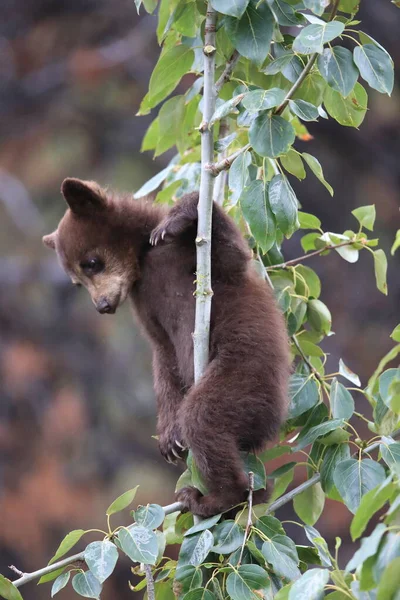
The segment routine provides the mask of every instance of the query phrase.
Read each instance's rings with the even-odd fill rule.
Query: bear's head
[[[69,207],[60,222],[56,231],[43,237],[43,241],[46,246],[55,250],[61,264],[75,285],[82,285],[86,287],[98,312],[112,314],[124,302],[139,274],[138,262],[132,236],[123,207],[116,202],[113,196],[94,182],[69,178],[64,180],[61,191]]]

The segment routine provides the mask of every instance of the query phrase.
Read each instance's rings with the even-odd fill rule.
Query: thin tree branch
[[[349,241],[343,242],[339,244],[328,245],[311,253],[304,255],[276,265],[265,267],[267,271],[272,271],[279,268],[286,268],[294,265],[304,260],[309,258],[320,254],[328,250],[331,250],[345,246],[351,245],[355,243],[354,239]]]
[[[239,51],[235,50],[227,63],[225,68],[223,72],[215,84],[215,89],[217,96],[221,89],[226,82],[228,82],[235,67],[240,57]]]
[[[145,563],[144,568],[145,574],[147,582],[147,599],[150,600],[155,600],[155,591],[153,575],[152,573],[151,566]]]
[[[213,127],[208,124],[215,110],[216,103],[215,78],[215,61],[216,19],[217,13],[208,2],[205,26],[204,65],[204,101],[203,119],[200,127],[201,137],[201,174],[198,210],[198,225],[196,241],[197,266],[196,273],[196,300],[195,329],[193,334],[194,354],[194,378],[197,382],[202,375],[208,363],[209,353],[209,338],[212,292],[211,283],[211,238],[212,208],[214,177],[206,165],[213,163],[214,155]]]
[[[15,587],[17,588],[43,576],[51,573],[61,568],[68,566],[73,563],[84,560],[84,551],[61,560],[31,573],[24,573],[22,577],[12,582]]]
[[[301,85],[314,64],[319,54],[317,53],[312,54],[308,62],[291,88],[288,92],[282,103],[275,109],[274,114],[279,115],[284,111],[290,100]],[[328,20],[328,22],[332,21],[335,17],[337,13],[339,5],[340,0],[333,0],[332,7],[332,11]]]
[[[232,164],[237,157],[241,154],[246,151],[250,148],[250,144],[247,144],[219,162],[215,163],[210,162],[210,163],[206,165],[206,169],[210,172],[212,176],[216,177],[220,173],[225,170],[229,170]]]
[[[254,473],[250,471],[248,475],[249,479],[249,483],[248,506],[248,517],[244,535],[243,543],[241,549],[240,555],[238,563],[238,566],[240,566],[242,559],[244,550],[246,543],[252,524],[252,510],[253,502],[254,480]]]

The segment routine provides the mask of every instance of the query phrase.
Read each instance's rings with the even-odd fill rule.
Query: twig
[[[254,480],[254,473],[250,471],[248,475],[249,477],[249,483],[248,506],[248,515],[247,522],[245,530],[243,542],[238,563],[238,566],[240,566],[242,559],[245,546],[252,524],[252,508],[253,502]]]
[[[239,51],[235,50],[227,63],[225,68],[223,72],[215,84],[215,89],[217,96],[225,83],[229,80],[234,69],[240,57]]]
[[[300,74],[298,78],[288,92],[283,101],[279,106],[275,109],[274,114],[279,115],[284,111],[290,100],[301,85],[314,64],[319,54],[320,53],[316,53],[312,54],[308,62]],[[332,21],[335,17],[337,13],[339,5],[340,0],[334,0],[333,2],[332,11],[329,18],[328,22]]]
[[[351,245],[355,243],[354,239],[349,241],[343,242],[339,244],[334,244],[328,245],[322,248],[310,253],[276,265],[268,266],[270,267],[265,267],[267,271],[272,271],[279,268],[286,268],[294,265],[304,260],[320,254],[328,250],[331,250],[345,246]]]
[[[17,574],[21,576],[25,575],[25,573],[13,565],[11,565],[10,564],[9,569],[13,571]]]
[[[19,587],[28,583],[43,576],[53,572],[59,569],[67,566],[75,562],[84,560],[84,552],[81,552],[52,564],[31,573],[24,573],[22,577],[12,582],[15,587]]]
[[[195,329],[193,334],[194,354],[194,378],[196,382],[201,377],[208,363],[209,353],[209,337],[212,293],[211,282],[211,240],[212,206],[214,178],[211,172],[206,168],[207,164],[212,164],[214,157],[213,127],[209,123],[216,107],[215,76],[215,61],[216,19],[217,13],[208,2],[205,26],[204,65],[204,102],[203,119],[199,129],[201,133],[201,174],[198,210],[198,225],[196,241],[196,256],[197,260],[196,277],[196,293]]]
[[[250,144],[246,145],[222,160],[216,163],[209,162],[206,166],[206,170],[210,172],[212,176],[216,177],[220,173],[225,170],[229,170],[232,164],[237,157],[241,154],[246,151],[250,148]]]
[[[150,600],[155,600],[155,592],[154,581],[152,571],[150,565],[146,564],[145,563],[144,568],[145,574],[147,582],[147,599]]]

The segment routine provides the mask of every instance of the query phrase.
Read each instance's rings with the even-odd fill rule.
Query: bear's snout
[[[116,310],[116,307],[111,305],[107,299],[107,298],[103,297],[99,299],[99,300],[96,304],[96,309],[99,313],[103,314],[107,313],[110,314],[114,314]]]

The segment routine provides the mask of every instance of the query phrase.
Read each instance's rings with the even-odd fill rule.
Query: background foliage
[[[343,125],[359,126],[367,111],[367,92],[357,78],[383,93],[392,92],[392,62],[378,43],[361,33],[355,33],[354,3],[341,3],[333,21],[325,22],[332,15],[322,3],[275,2],[238,4],[234,16],[230,3],[214,2],[214,8],[221,12],[217,37],[217,65],[220,75],[236,47],[241,55],[230,80],[221,88],[221,100],[213,118],[217,131],[224,131],[215,148],[222,155],[252,145],[236,157],[229,173],[226,207],[248,233],[262,272],[274,286],[292,338],[297,367],[291,383],[291,406],[285,442],[261,458],[267,460],[279,454],[286,457],[284,466],[268,475],[275,483],[274,499],[283,495],[300,463],[290,461],[285,454],[307,450],[305,459],[309,479],[318,471],[322,480],[295,497],[294,508],[304,527],[310,546],[296,545],[278,520],[264,515],[253,524],[240,561],[246,517],[237,522],[204,522],[191,528],[190,516],[167,517],[164,535],[152,531],[162,524],[164,513],[156,504],[135,512],[133,526],[105,532],[107,540],[90,544],[83,555],[90,570],[83,573],[80,566],[72,581],[75,591],[89,597],[98,597],[102,583],[115,567],[118,546],[135,562],[155,564],[163,553],[163,541],[182,543],[179,560],[160,563],[155,583],[157,597],[172,597],[172,586],[182,598],[217,597],[245,598],[259,597],[261,588],[265,597],[296,598],[303,594],[317,598],[329,590],[331,599],[346,597],[363,598],[366,589],[370,597],[395,598],[396,586],[387,589],[388,582],[396,582],[397,538],[397,444],[391,436],[396,432],[399,410],[397,369],[385,369],[400,347],[396,344],[363,389],[357,376],[341,361],[331,370],[325,369],[326,356],[319,345],[332,332],[329,308],[319,299],[321,287],[317,273],[296,260],[287,265],[281,252],[281,243],[299,229],[310,231],[301,237],[303,252],[326,254],[333,246],[344,261],[357,262],[360,251],[370,254],[378,289],[386,294],[386,256],[369,233],[374,228],[375,208],[370,205],[357,208],[344,233],[324,232],[317,217],[298,209],[297,199],[287,173],[303,180],[306,166],[331,192],[316,158],[291,146],[311,138],[305,123],[328,115]],[[158,35],[164,46],[140,109],[143,114],[164,100],[189,70],[200,75],[185,93],[165,101],[143,140],[143,148],[161,154],[176,144],[179,153],[160,174],[138,191],[137,197],[163,185],[157,200],[167,201],[199,186],[199,135],[202,43],[199,38],[205,10],[204,2],[163,3],[160,7]],[[351,527],[352,539],[360,538],[374,513],[387,503],[385,523],[377,526],[342,572],[314,525],[321,514],[326,497],[343,502],[354,515]],[[285,98],[308,61],[314,64],[286,106]],[[353,395],[362,393],[372,409],[355,414]],[[73,534],[58,552],[57,560],[83,536],[83,531]],[[133,492],[107,511],[108,515],[133,501]],[[18,597],[6,580],[2,580],[4,597]],[[368,449],[377,437],[380,454],[370,459]],[[359,435],[360,420],[367,419],[370,434]],[[59,589],[68,583],[69,574],[63,573],[54,585]],[[251,464],[262,483],[265,476],[261,463]],[[391,334],[395,343],[400,341],[397,329]]]

